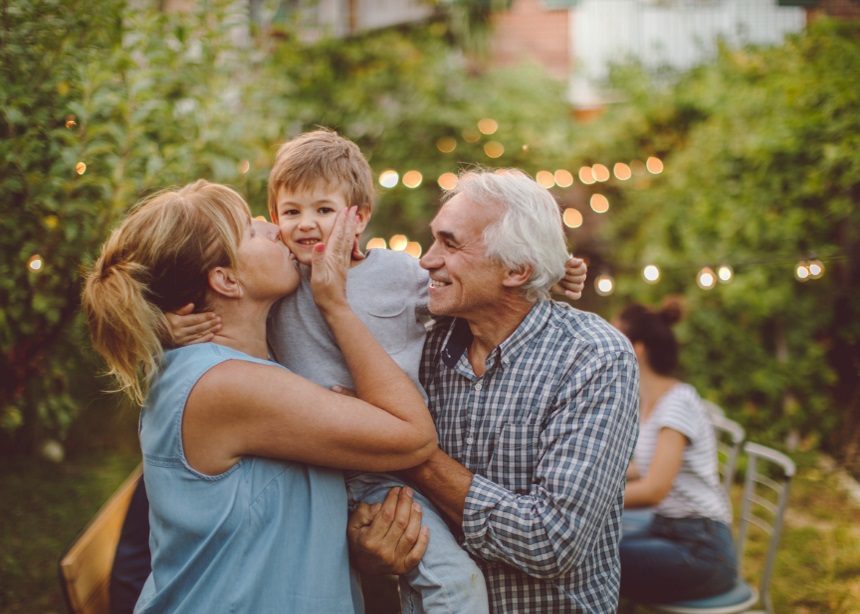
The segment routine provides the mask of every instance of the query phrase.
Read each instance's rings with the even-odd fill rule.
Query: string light
[[[379,177],[379,183],[382,187],[387,188],[392,188],[396,186],[399,180],[399,174],[395,170],[389,169],[382,172]]]
[[[815,258],[810,260],[808,264],[809,277],[814,280],[820,279],[824,274],[825,268],[822,262]]]
[[[457,141],[452,137],[443,137],[437,140],[436,145],[437,149],[442,153],[451,153],[456,149],[457,145]]]
[[[410,170],[403,174],[402,183],[408,188],[414,189],[420,186],[423,180],[423,175],[419,171],[415,170]]]
[[[607,274],[600,274],[595,280],[594,285],[596,293],[601,296],[607,296],[613,293],[615,288],[615,283],[613,277]]]
[[[648,171],[653,174],[659,174],[663,172],[664,168],[663,162],[658,158],[654,156],[650,156],[646,161],[645,166]]]
[[[437,183],[440,187],[445,190],[453,190],[457,186],[458,182],[458,176],[451,172],[446,172],[438,177]]]
[[[718,267],[717,272],[717,277],[721,283],[727,283],[732,279],[733,275],[733,271],[732,267],[726,264],[723,264]]]
[[[563,223],[570,228],[578,228],[582,226],[583,222],[583,217],[581,211],[571,207],[565,209],[563,213]]]
[[[404,251],[408,243],[408,240],[406,236],[402,234],[396,234],[391,236],[388,242],[391,250],[396,251]]]
[[[617,162],[613,167],[613,172],[616,178],[623,181],[629,180],[632,176],[632,172],[630,168],[627,164],[621,162]]]
[[[555,183],[554,174],[546,170],[541,170],[536,173],[535,178],[536,182],[543,187],[547,189],[554,187]]]
[[[710,290],[715,286],[717,279],[713,271],[710,267],[703,267],[699,272],[696,279],[697,285],[704,290]]]
[[[588,166],[584,166],[579,169],[578,174],[579,179],[583,184],[588,185],[595,183],[595,180],[592,167]]]
[[[417,259],[421,257],[422,251],[422,246],[417,242],[413,241],[409,241],[405,247],[404,252]]]
[[[44,262],[42,258],[39,254],[33,254],[28,260],[27,265],[29,269],[33,272],[37,272],[41,271],[44,265]]]
[[[798,281],[803,282],[809,281],[810,273],[808,263],[806,260],[802,260],[798,262],[795,268],[795,276]]]
[[[366,247],[367,250],[374,249],[386,249],[387,245],[385,239],[381,237],[373,237],[367,242]]]
[[[492,159],[496,159],[502,156],[505,150],[503,145],[497,141],[489,141],[483,145],[483,149],[486,156]]]
[[[498,123],[496,120],[489,118],[482,118],[477,124],[478,129],[482,134],[487,135],[491,135],[495,133],[498,129]]]
[[[592,168],[593,178],[598,182],[603,182],[608,181],[610,177],[610,173],[608,168],[604,164],[593,164]]]
[[[655,265],[648,265],[643,268],[642,274],[646,282],[650,284],[658,283],[660,276],[660,272],[659,268]]]
[[[574,179],[572,174],[568,170],[562,169],[558,169],[553,173],[555,184],[562,188],[567,188],[573,185]]]
[[[596,193],[591,196],[590,201],[590,206],[595,213],[605,213],[609,208],[609,201],[603,194]]]
[[[75,171],[78,175],[82,175],[86,172],[87,168],[87,165],[83,161],[79,161],[75,166]]]

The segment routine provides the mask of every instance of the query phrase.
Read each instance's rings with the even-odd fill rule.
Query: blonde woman
[[[299,280],[292,254],[279,240],[277,227],[251,218],[246,202],[231,188],[199,180],[180,189],[162,192],[138,205],[112,234],[86,281],[82,300],[94,344],[125,392],[142,404],[140,430],[146,488],[150,503],[152,569],[136,606],[137,612],[286,611],[309,612],[352,612],[360,610],[360,597],[350,576],[346,538],[347,500],[340,468],[385,471],[411,467],[425,460],[436,447],[435,430],[420,393],[377,343],[346,303],[344,284],[356,224],[354,208],[340,213],[328,244],[314,248],[312,284],[314,296],[354,375],[358,398],[334,394],[268,360],[265,317],[275,300],[295,290]],[[165,350],[169,335],[165,314],[191,302],[220,316],[222,325],[212,342]],[[406,490],[391,495],[403,499],[396,512],[411,529],[403,544],[417,563],[428,539]]]

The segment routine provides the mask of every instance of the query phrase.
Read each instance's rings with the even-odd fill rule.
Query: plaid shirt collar
[[[531,341],[545,326],[550,319],[552,307],[552,302],[548,300],[539,300],[532,307],[511,335],[510,335],[491,351],[486,360],[485,364],[487,372],[501,365],[508,365]],[[460,318],[454,318],[450,325],[449,329],[443,344],[441,355],[443,363],[451,369],[457,369],[457,365],[463,360],[468,361],[466,351],[472,341],[473,336],[467,322]]]

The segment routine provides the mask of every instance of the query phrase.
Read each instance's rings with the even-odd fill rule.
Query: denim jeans
[[[620,544],[621,570],[621,596],[638,601],[655,602],[669,602],[713,596],[729,590],[733,585],[737,576],[736,556],[730,529],[726,524],[711,519],[695,517],[676,519],[655,515],[653,521],[641,530],[624,534]]]
[[[430,531],[430,541],[423,557],[418,566],[400,577],[401,610],[405,614],[439,613],[486,614],[489,610],[487,591],[483,574],[469,555],[457,542],[441,515],[421,493],[415,491],[414,498],[422,507],[422,522]],[[370,473],[347,474],[347,488],[351,502],[377,503],[382,501],[390,488],[404,486],[403,482],[391,475]]]

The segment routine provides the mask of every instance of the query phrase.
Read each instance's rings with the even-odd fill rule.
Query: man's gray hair
[[[501,263],[508,269],[515,269],[528,264],[532,267],[531,278],[522,288],[526,297],[531,302],[549,298],[549,289],[564,276],[565,265],[568,255],[559,207],[550,192],[522,171],[515,169],[501,169],[493,171],[467,171],[461,174],[455,188],[445,193],[443,202],[458,194],[462,194],[478,207],[490,201],[503,207],[504,211],[498,221],[488,226],[483,233],[487,256]]]

